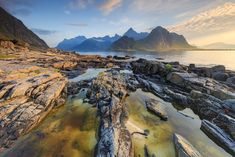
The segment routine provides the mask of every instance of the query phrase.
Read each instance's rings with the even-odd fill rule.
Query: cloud
[[[83,9],[87,8],[87,6],[94,3],[96,1],[92,0],[72,0],[69,4],[69,8],[72,9]]]
[[[106,0],[106,2],[105,2],[100,6],[100,10],[106,15],[107,15],[112,12],[112,11],[116,9],[122,5],[122,0]]]
[[[235,3],[228,2],[216,7],[206,11],[200,13],[187,20],[184,21],[176,25],[168,27],[172,31],[173,31],[189,35],[190,36],[198,36],[212,33],[221,32],[225,32],[234,29],[235,25]]]
[[[30,29],[35,33],[39,35],[51,35],[56,33],[59,31],[51,30],[41,29],[35,28]]]
[[[0,6],[7,10],[9,12],[13,14],[13,15],[17,15],[28,16],[30,13],[31,15],[31,9],[35,1],[36,0],[0,0]]]
[[[71,23],[67,25],[70,25],[68,26],[81,27],[87,27],[89,25],[85,23]]]

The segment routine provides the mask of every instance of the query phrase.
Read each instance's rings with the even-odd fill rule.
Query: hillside
[[[20,42],[25,42],[31,45],[32,46],[40,48],[48,48],[48,45],[41,39],[24,25],[23,22],[11,15],[2,8],[0,6],[0,15],[1,19],[0,30],[0,39],[3,40],[12,40]]]

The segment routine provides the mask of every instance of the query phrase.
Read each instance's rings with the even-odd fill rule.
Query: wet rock
[[[213,118],[213,123],[214,123],[219,127],[223,129],[227,133],[235,140],[235,119],[227,115],[220,113],[214,120]]]
[[[151,99],[146,101],[145,100],[146,107],[149,111],[161,118],[162,120],[167,121],[168,119],[168,117],[164,107],[163,108],[162,104],[159,104],[161,103],[155,100]]]
[[[132,62],[131,63],[132,69],[134,73],[140,73],[150,75],[159,74],[157,73],[164,74],[167,72],[164,64],[160,62],[154,61],[150,61],[143,59],[139,59],[139,60]]]
[[[235,85],[235,76],[229,78],[225,81],[230,84]]]
[[[212,66],[214,67],[210,68],[213,73],[217,72],[221,72],[224,73],[225,71],[225,66],[223,65],[218,65],[216,66]]]
[[[120,60],[127,60],[132,58],[129,56],[114,56],[113,59]]]
[[[167,80],[170,81],[170,82],[182,87],[185,86],[186,86],[187,81],[191,79],[197,78],[198,76],[196,74],[192,73],[185,73],[173,72],[167,75]]]
[[[184,138],[178,134],[174,134],[173,137],[173,139],[175,146],[177,154],[178,157],[202,157],[202,156],[188,141]]]
[[[146,91],[150,92],[166,101],[171,101],[172,99],[165,93],[164,92],[164,86],[160,84],[154,83],[153,82],[143,78],[139,77],[137,77],[137,79],[139,83],[139,87],[143,89],[145,91]]]
[[[89,99],[96,103],[98,109],[100,120],[99,138],[98,141],[96,155],[98,157],[108,156],[129,157],[133,156],[132,144],[131,135],[125,126],[127,113],[126,112],[125,104],[123,102],[128,93],[127,92],[127,86],[125,77],[116,71],[110,71],[104,73],[96,78],[92,83],[90,88]]]
[[[194,90],[193,89],[190,93],[190,97],[194,99],[198,99],[203,97],[204,96],[202,92]]]
[[[229,75],[226,73],[218,72],[216,72],[212,74],[212,78],[219,81],[226,81],[228,79]]]
[[[210,94],[222,100],[235,98],[235,94],[234,89],[231,88],[216,81],[209,78],[199,77],[195,74],[191,73],[185,73],[173,72],[169,74],[168,73],[167,80],[176,85],[180,87],[184,88],[188,90],[194,90],[206,92],[208,94]]]
[[[229,110],[230,110],[235,113],[235,99],[229,99],[224,101],[224,106]]]
[[[192,105],[192,100],[189,96],[185,95],[185,93],[175,90],[176,91],[170,90],[170,89],[166,87],[165,89],[164,87],[164,92],[169,96],[172,98],[173,102],[175,102],[181,105],[183,105],[183,107],[190,107],[191,103]]]
[[[203,119],[201,126],[201,130],[207,134],[208,136],[209,137],[219,145],[223,148],[229,153],[234,156],[235,154],[235,142],[231,137],[230,139],[229,135],[224,132],[225,131],[219,128],[219,127],[212,123],[208,121],[204,120]]]

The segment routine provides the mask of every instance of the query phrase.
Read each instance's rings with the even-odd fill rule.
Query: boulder
[[[194,148],[195,147],[191,145],[185,138],[178,134],[174,134],[173,137],[173,139],[176,150],[177,157],[202,157],[202,155]]]
[[[160,74],[164,74],[166,73],[166,69],[164,64],[160,62],[154,61],[150,61],[143,59],[139,59],[139,60],[132,62],[131,63],[132,69],[134,73],[140,73],[150,75]]]
[[[223,65],[215,65],[217,66],[213,66],[211,69],[212,73],[219,72],[224,73],[225,71],[225,66]]]
[[[216,73],[212,73],[212,78],[219,81],[226,81],[228,79],[229,75],[227,73],[219,72],[214,72]]]
[[[197,67],[193,64],[190,64],[189,68],[189,72],[193,72],[200,76],[205,77],[212,77],[212,74],[217,72],[221,73],[225,73],[225,66],[221,65],[219,65],[212,67],[208,68],[210,67]]]
[[[233,156],[235,156],[235,142],[230,136],[217,126],[214,124],[206,120],[203,120],[201,126],[201,130],[216,143],[226,150],[229,153]]]
[[[192,73],[186,73],[172,72],[171,74],[170,72],[167,76],[167,80],[170,81],[170,82],[182,87],[186,86],[185,85],[185,83],[187,83],[186,81],[192,78],[197,78],[198,76],[196,74]]]

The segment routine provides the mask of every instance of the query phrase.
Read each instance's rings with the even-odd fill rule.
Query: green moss
[[[0,59],[6,59],[15,58],[15,56],[13,55],[8,55],[0,54]]]
[[[36,70],[34,71],[36,74],[40,74],[41,73],[40,70]]]
[[[165,66],[166,70],[170,72],[171,70],[172,72],[173,66],[170,64],[166,64]]]

